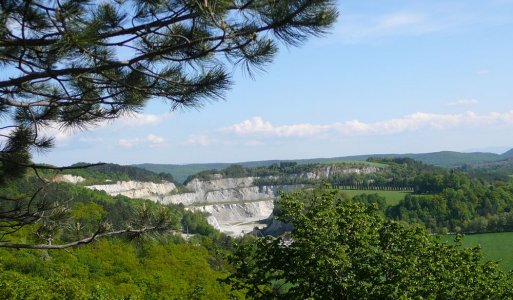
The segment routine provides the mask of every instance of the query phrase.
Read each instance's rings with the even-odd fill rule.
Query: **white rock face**
[[[214,179],[203,181],[197,178],[190,181],[186,186],[189,191],[200,192],[212,191],[217,190],[233,188],[238,188],[249,187],[253,185],[254,177],[245,177],[241,178],[228,178]]]
[[[106,192],[110,195],[123,195],[132,198],[140,198],[147,199],[158,202],[162,200],[164,196],[169,194],[176,189],[175,183],[167,182],[158,183],[148,182],[125,181],[118,182],[114,184],[100,185],[87,186],[87,188],[98,190],[102,190]]]
[[[216,228],[227,234],[237,236],[252,231],[254,227],[261,227],[266,226],[258,222],[270,217],[274,207],[274,200],[278,195],[280,190],[288,192],[304,188],[305,185],[254,186],[255,177],[235,178],[224,178],[214,175],[208,180],[193,179],[185,187],[190,192],[171,195],[172,191],[176,189],[175,184],[167,182],[158,184],[147,182],[137,182],[133,181],[123,182],[118,182],[114,184],[89,186],[90,189],[103,190],[112,195],[122,195],[133,198],[142,198],[165,204],[171,203],[176,204],[182,203],[192,210],[199,210],[209,213],[208,222]],[[290,176],[311,179],[320,179],[343,173],[348,174],[352,173],[367,174],[379,171],[380,168],[369,166],[346,168],[338,166],[324,166],[313,172],[306,172]]]
[[[189,192],[180,194],[170,195],[176,187],[173,183],[166,182],[164,183],[138,182],[134,181],[118,182],[114,184],[89,186],[90,189],[103,190],[112,195],[116,195],[120,194],[133,198],[143,198],[166,204],[172,203],[177,204],[191,205],[199,203],[209,203],[244,202],[260,200],[268,200],[273,199],[278,196],[278,191],[281,190],[288,192],[303,188],[305,185],[254,186],[255,177],[233,178],[220,178],[220,176],[214,176],[209,180],[192,179],[186,186]],[[327,178],[335,174],[344,173],[351,173],[366,174],[375,172],[380,170],[380,168],[371,166],[365,166],[348,168],[341,166],[324,166],[312,172],[307,172],[293,176],[296,177],[314,179],[318,179]]]
[[[219,204],[208,205],[191,208],[192,209],[209,213],[211,215],[208,219],[209,224],[217,228],[221,231],[229,235],[235,236],[239,236],[252,231],[256,226],[261,228],[266,225],[259,222],[272,216],[274,205],[274,200],[265,200],[263,201],[256,201],[243,203]]]
[[[188,183],[186,187],[190,192],[181,194],[169,195],[176,187],[171,183],[156,184],[149,182],[137,182],[133,181],[123,182],[118,182],[114,184],[87,186],[91,189],[102,190],[111,195],[122,195],[133,198],[142,198],[165,204],[172,203],[176,204],[181,203],[188,206],[193,205],[188,209],[204,211],[210,214],[207,220],[212,226],[229,235],[237,236],[252,231],[254,227],[265,227],[259,221],[266,219],[271,216],[274,206],[274,200],[278,195],[279,189],[288,192],[302,188],[305,185],[265,186],[260,187],[252,185],[255,178],[249,177],[245,178],[237,178],[215,179],[204,181],[196,179]],[[206,204],[201,206],[197,204]]]
[[[85,179],[84,177],[67,174],[58,174],[53,178],[53,182],[64,182],[76,184],[84,181]]]
[[[325,166],[318,169],[312,172],[305,172],[298,175],[298,177],[302,178],[313,179],[321,179],[328,178],[331,176],[338,174],[369,174],[377,172],[381,170],[381,168],[373,166],[362,165],[362,166],[348,168],[343,166],[338,166]]]
[[[243,202],[259,200],[266,200],[273,199],[278,196],[278,191],[281,190],[288,192],[299,189],[304,187],[304,185],[292,185],[270,186],[264,186],[260,187],[251,185],[255,178],[249,177],[245,178],[234,178],[218,179],[206,181],[202,181],[195,179],[188,183],[185,187],[192,192],[166,196],[161,199],[161,203],[172,203],[176,204],[181,203],[185,205],[191,205],[197,203],[214,203],[237,202]]]

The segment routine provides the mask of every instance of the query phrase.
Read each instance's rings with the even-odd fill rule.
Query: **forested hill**
[[[78,168],[61,171],[48,170],[42,173],[46,176],[53,176],[67,174],[83,177],[85,180],[79,183],[84,185],[103,184],[110,182],[123,181],[127,181],[131,180],[135,181],[152,182],[160,182],[163,180],[171,182],[174,182],[173,176],[169,173],[156,173],[145,169],[132,166],[125,166],[108,163],[90,167],[83,168],[81,167],[88,165],[84,163],[79,163],[71,165]]]
[[[506,159],[513,158],[513,149],[511,149],[501,155],[502,157]]]
[[[449,151],[442,151],[438,152],[414,154],[410,153],[404,154],[375,154],[351,156],[327,158],[304,159],[292,160],[272,160],[258,161],[240,162],[235,164],[248,168],[267,167],[284,161],[295,162],[299,164],[330,163],[344,161],[365,161],[370,158],[375,157],[383,157],[388,158],[405,157],[414,159],[425,163],[443,167],[460,167],[465,165],[470,166],[485,163],[501,161],[513,157],[513,149],[501,154],[485,152],[475,152],[469,153]],[[158,173],[162,172],[172,174],[176,181],[182,183],[191,175],[198,173],[202,171],[215,169],[219,170],[229,167],[233,163],[209,163],[205,164],[185,164],[181,165],[175,164],[138,164],[134,166]]]

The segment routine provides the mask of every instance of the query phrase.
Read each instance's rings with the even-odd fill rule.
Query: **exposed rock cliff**
[[[326,165],[328,166],[323,166],[311,172],[304,172],[295,176],[300,178],[315,179],[321,179],[328,178],[335,175],[340,174],[369,174],[377,172],[381,170],[381,168],[374,166],[364,165],[351,167],[335,165]]]
[[[125,181],[121,181],[113,184],[101,185],[97,185],[87,186],[88,188],[96,190],[102,190],[106,192],[111,195],[123,195],[132,198],[139,198],[148,199],[154,201],[161,201],[165,195],[171,194],[170,193],[177,188],[174,183],[168,182],[157,183],[149,182]]]
[[[209,213],[208,223],[217,228],[221,231],[227,234],[236,236],[250,232],[256,227],[263,227],[266,225],[260,222],[271,217],[274,207],[274,200],[266,200],[262,201],[257,201],[241,203],[232,203],[208,205],[191,208],[197,210]]]
[[[166,196],[159,200],[163,203],[171,203],[189,205],[197,203],[221,203],[238,201],[242,202],[259,200],[272,199],[278,196],[278,191],[282,190],[286,192],[302,188],[305,185],[293,185],[263,186],[259,187],[253,185],[254,177],[247,177],[243,178],[228,178],[203,181],[198,179],[194,179],[185,186],[191,192]]]
[[[305,187],[304,185],[258,186],[253,185],[254,178],[249,177],[245,178],[226,178],[207,180],[194,179],[185,186],[189,192],[179,194],[169,195],[176,187],[171,183],[165,183],[157,184],[149,182],[137,182],[133,181],[123,182],[118,182],[114,184],[89,186],[88,188],[104,191],[112,195],[120,194],[133,198],[143,198],[166,204],[171,203],[188,205],[190,209],[203,211],[211,214],[207,221],[216,228],[230,235],[240,235],[251,231],[255,227],[264,227],[258,222],[270,217],[274,207],[273,200],[277,197],[280,190],[288,192]]]
[[[120,194],[133,198],[144,198],[165,204],[171,203],[175,204],[182,203],[192,209],[207,212],[211,215],[208,220],[210,224],[228,234],[238,235],[252,231],[254,227],[264,227],[258,222],[270,217],[274,207],[274,201],[280,190],[288,192],[306,187],[302,184],[292,185],[255,186],[254,182],[258,177],[224,178],[216,173],[208,180],[193,179],[185,187],[188,193],[172,194],[176,187],[173,183],[166,182],[160,183],[126,181],[113,184],[88,186],[92,189],[103,190],[112,195]],[[365,165],[352,167],[332,165],[318,167],[315,171],[289,175],[289,177],[295,177],[311,179],[324,179],[339,173],[349,174],[353,173],[362,174],[367,174],[379,171],[381,168]],[[280,179],[277,177],[266,177],[270,179]]]
[[[82,176],[77,176],[69,174],[58,174],[57,176],[56,174],[52,180],[54,182],[64,182],[76,184],[85,181],[85,178],[81,177]]]

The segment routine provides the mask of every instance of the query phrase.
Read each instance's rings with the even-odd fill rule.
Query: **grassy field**
[[[513,270],[513,232],[504,232],[500,233],[489,233],[465,235],[463,242],[464,247],[474,247],[479,245],[482,249],[483,257],[483,261],[499,261],[500,266],[507,271]],[[445,240],[450,241],[454,241],[454,236],[447,235],[442,238]]]
[[[386,199],[387,204],[391,206],[394,205],[398,204],[403,198],[404,200],[405,195],[410,193],[411,192],[397,191],[389,191],[369,190],[341,190],[346,193],[351,197],[361,194],[374,194],[376,193],[380,195],[385,197]]]

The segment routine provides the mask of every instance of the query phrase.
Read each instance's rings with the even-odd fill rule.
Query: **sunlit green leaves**
[[[460,244],[450,245],[440,242],[419,227],[409,227],[393,221],[386,221],[375,212],[375,207],[349,201],[335,191],[322,190],[309,193],[298,193],[282,196],[278,219],[294,224],[290,239],[278,238],[268,238],[241,245],[231,260],[237,270],[227,280],[238,289],[246,291],[251,298],[328,299],[409,299],[416,298],[459,299],[508,298],[513,296],[511,277],[499,269],[496,263],[481,263],[480,249],[462,249]],[[276,282],[286,282],[288,290],[276,289]]]

